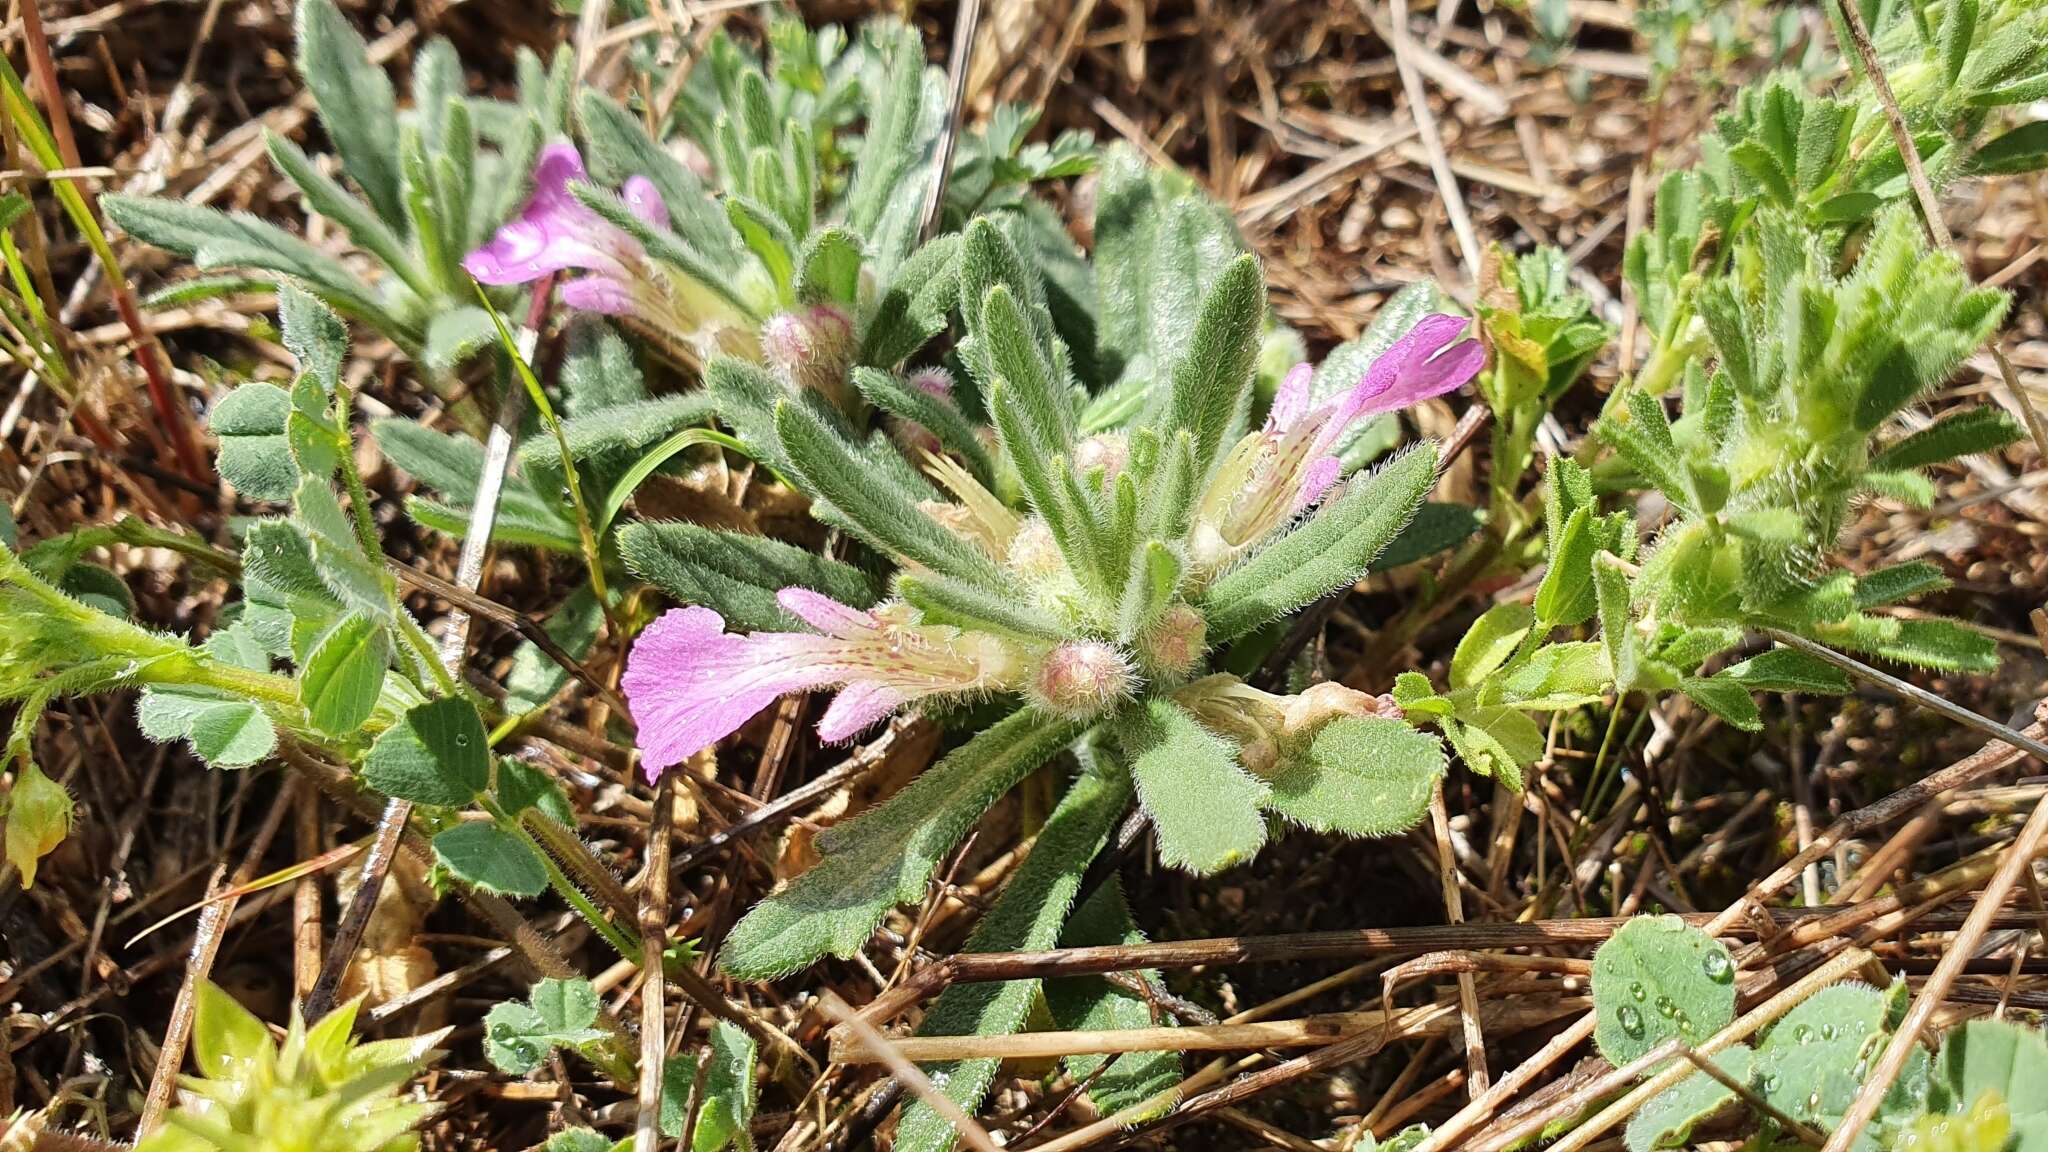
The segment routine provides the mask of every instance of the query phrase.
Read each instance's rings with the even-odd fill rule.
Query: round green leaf
[[[1735,1019],[1734,964],[1724,945],[1675,916],[1645,916],[1629,921],[1594,954],[1593,989],[1597,1018],[1595,1040],[1602,1055],[1617,1068],[1639,1058],[1674,1036],[1696,1045]]]

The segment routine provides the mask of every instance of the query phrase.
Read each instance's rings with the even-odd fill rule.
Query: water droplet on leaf
[[[1618,1010],[1617,1017],[1618,1021],[1624,1031],[1632,1037],[1640,1037],[1644,1030],[1642,1014],[1632,1006],[1624,1005]]]

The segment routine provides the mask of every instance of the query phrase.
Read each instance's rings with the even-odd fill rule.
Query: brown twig
[[[889,1039],[860,1019],[837,994],[827,989],[820,998],[820,1007],[827,1016],[851,1029],[866,1049],[877,1054],[896,1079],[953,1126],[967,1145],[979,1152],[1000,1152],[999,1147],[981,1125],[962,1110],[958,1104],[937,1089],[912,1060],[903,1055]]]
[[[239,898],[231,893],[209,903],[201,914],[183,981],[170,1016],[137,1129],[137,1142],[156,1131],[169,1109],[193,1026],[198,985],[207,980]],[[307,785],[294,781],[283,789],[231,877],[217,873],[212,888],[219,893],[249,883],[294,800]]]
[[[634,1152],[656,1152],[661,1137],[660,1120],[666,1040],[664,959],[667,939],[670,826],[674,805],[674,768],[663,771],[656,785],[639,919],[642,955],[640,1063]]]
[[[1467,1086],[1469,1094],[1476,1097],[1484,1092],[1490,1081],[1485,1052],[1485,1039],[1475,979],[1471,971],[1458,971],[1456,977],[1467,1068]],[[1464,923],[1464,914],[1457,864],[1450,840],[1450,832],[1441,778],[1434,787],[1430,805],[1431,825],[1436,853],[1436,862],[1448,926],[1456,927]]]

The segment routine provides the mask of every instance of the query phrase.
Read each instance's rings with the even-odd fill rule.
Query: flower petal
[[[658,190],[650,179],[637,175],[628,178],[621,187],[621,196],[628,209],[639,219],[656,228],[667,229],[670,223],[669,211]]]
[[[866,637],[874,633],[875,623],[870,614],[847,606],[806,588],[792,586],[781,589],[777,594],[778,605],[821,633],[842,638]]]
[[[1484,361],[1484,350],[1478,341],[1464,341],[1430,360],[1411,364],[1382,391],[1366,400],[1358,414],[1363,416],[1395,411],[1456,390],[1476,375]]]
[[[638,257],[638,244],[576,199],[568,186],[587,178],[583,164],[572,145],[558,142],[545,148],[534,170],[534,190],[518,217],[503,224],[489,242],[468,255],[463,264],[473,277],[486,284],[528,283],[548,273],[568,269],[595,271],[624,277],[627,261]]]
[[[844,679],[844,669],[816,657],[821,638],[787,633],[728,634],[718,613],[705,607],[673,609],[650,625],[636,640],[621,682],[637,727],[644,768],[651,776],[730,735],[784,694],[816,688]]]
[[[1323,456],[1310,462],[1305,469],[1293,509],[1298,512],[1315,504],[1342,475],[1342,459],[1335,456]]]
[[[906,701],[901,692],[879,682],[858,681],[849,684],[837,694],[817,725],[818,736],[827,743],[838,743],[849,739],[891,714]]]
[[[566,141],[556,141],[544,147],[536,162],[533,174],[534,189],[521,216],[549,216],[566,211],[588,211],[574,196],[568,187],[573,183],[588,182],[588,173],[574,145]]]
[[[1300,363],[1291,369],[1277,388],[1270,410],[1265,430],[1269,432],[1288,430],[1308,413],[1312,396],[1313,369],[1306,363]]]
[[[561,285],[560,296],[564,304],[576,309],[606,315],[629,315],[637,312],[637,303],[629,287],[619,280],[609,276],[594,275],[577,278]]]

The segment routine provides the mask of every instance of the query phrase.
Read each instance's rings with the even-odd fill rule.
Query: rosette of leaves
[[[273,224],[172,199],[109,195],[101,199],[108,216],[134,236],[192,261],[201,272],[270,274],[297,283],[340,314],[389,338],[438,380],[493,339],[493,329],[461,261],[519,208],[530,186],[529,174],[544,137],[565,131],[570,59],[565,50],[550,68],[522,49],[519,99],[511,102],[471,97],[460,59],[446,40],[433,40],[413,58],[410,105],[401,110],[395,86],[333,0],[299,0],[296,13],[297,67],[337,161],[338,178],[282,134],[265,136],[271,162],[298,190],[308,210],[338,225],[375,271],[367,280],[356,268]],[[226,275],[174,285],[157,299],[165,305],[243,286],[246,276]]]
[[[363,1044],[352,1036],[358,1002],[343,1004],[310,1026],[295,1012],[282,1043],[272,1037],[269,1028],[219,987],[204,981],[197,990],[191,1045],[200,1075],[181,1078],[180,1102],[164,1115],[162,1126],[137,1146],[138,1152],[228,1152],[259,1148],[272,1152],[412,1152],[420,1143],[411,1130],[437,1110],[434,1104],[401,1098],[405,1083],[440,1055],[433,1047],[446,1032]]]
[[[1996,663],[1990,642],[1945,620],[1903,620],[1871,611],[1942,583],[1924,563],[1858,577],[1827,562],[1853,504],[1872,494],[1926,507],[1934,491],[1921,469],[1961,455],[1996,449],[2021,437],[2017,425],[1997,407],[1963,408],[1908,436],[1889,432],[1892,419],[1945,379],[1997,329],[2006,301],[1996,290],[1973,288],[1953,254],[1929,250],[1909,209],[1900,206],[1879,217],[1847,274],[1833,273],[1827,246],[1784,212],[1761,210],[1750,242],[1736,245],[1729,274],[1705,283],[1698,295],[1714,366],[1689,365],[1679,418],[1672,422],[1659,399],[1638,389],[1602,418],[1596,432],[1639,482],[1660,492],[1677,516],[1626,591],[1651,632],[1666,622],[1688,628],[1775,626],[1837,647],[1936,668],[1986,670]]]
[[[962,417],[924,416],[950,457],[928,456],[928,473],[911,469],[893,444],[864,436],[811,394],[773,398],[766,423],[741,435],[813,502],[816,513],[895,565],[892,601],[920,622],[1044,656],[1042,670],[999,697],[998,716],[899,795],[823,838],[821,863],[751,912],[726,941],[721,961],[734,975],[769,977],[860,948],[893,905],[919,898],[934,870],[984,810],[1025,777],[1070,749],[1083,764],[1020,871],[979,926],[971,947],[1003,951],[1058,943],[1082,875],[1134,798],[1151,817],[1166,861],[1202,873],[1252,857],[1267,838],[1267,814],[1353,835],[1396,833],[1420,819],[1445,758],[1438,740],[1396,719],[1335,709],[1290,726],[1277,701],[1226,675],[1203,676],[1213,653],[1362,576],[1411,521],[1434,480],[1434,446],[1425,444],[1352,481],[1223,572],[1199,570],[1190,549],[1198,499],[1247,429],[1266,320],[1263,281],[1250,256],[1226,261],[1179,320],[1191,333],[1164,364],[1157,397],[1138,391],[1128,411],[1158,410],[1158,421],[1116,427],[1115,451],[1083,433],[1088,405],[1033,261],[993,222],[968,229],[959,260],[960,359],[993,421],[993,444],[984,444]],[[771,585],[785,578],[701,560],[738,539],[684,528],[690,546],[668,550],[699,577],[691,599],[717,608],[733,628],[785,628]],[[1039,995],[1035,981],[951,991],[934,1007],[928,1030],[990,1034],[1016,1030]],[[952,1129],[919,1104],[907,1114],[900,1140],[917,1149],[950,1145]],[[994,1069],[979,1062],[948,1071],[944,1090],[968,1108],[978,1103]],[[741,365],[722,360],[711,365],[714,394],[749,376]],[[1076,1016],[1106,1011],[1107,985],[1070,1004]],[[800,566],[854,584],[857,572],[810,556]],[[1108,930],[1129,927],[1119,900]],[[1037,544],[1017,548],[1027,526]]]

